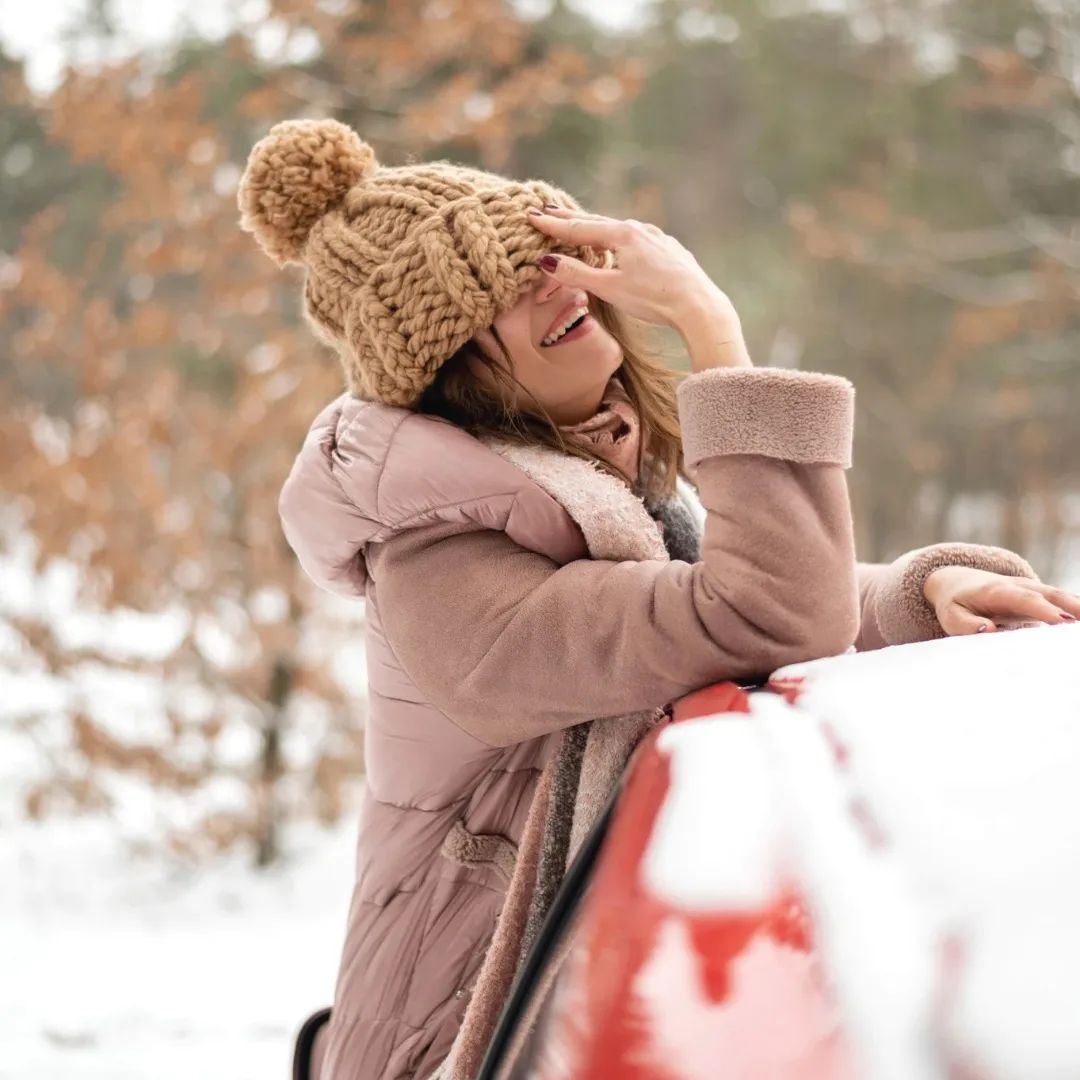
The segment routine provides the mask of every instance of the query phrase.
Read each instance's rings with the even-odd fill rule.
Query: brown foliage
[[[571,49],[538,50],[528,28],[502,0],[418,2],[338,8],[302,0],[276,0],[270,13],[288,33],[315,32],[320,43],[317,58],[302,65],[259,61],[240,33],[198,62],[153,70],[141,58],[68,75],[48,101],[34,102],[16,80],[11,98],[37,111],[48,141],[65,148],[75,168],[95,168],[109,178],[112,194],[93,207],[76,196],[44,207],[22,228],[16,286],[0,292],[7,390],[0,405],[6,448],[0,482],[38,546],[39,566],[58,556],[78,564],[84,602],[102,610],[183,608],[188,628],[167,656],[134,662],[104,643],[94,656],[68,647],[46,622],[19,627],[26,647],[58,678],[74,680],[88,662],[157,675],[166,694],[194,685],[213,702],[198,717],[164,706],[171,739],[162,743],[113,734],[100,706],[71,712],[67,755],[56,755],[26,798],[28,813],[106,807],[109,775],[136,775],[155,787],[191,793],[215,777],[234,776],[248,791],[244,812],[210,807],[198,829],[213,849],[254,841],[260,863],[272,858],[281,814],[311,814],[327,822],[340,815],[360,765],[361,704],[350,699],[326,666],[336,642],[358,649],[357,622],[337,618],[303,578],[279,531],[276,496],[311,419],[343,386],[337,363],[320,349],[298,316],[298,278],[280,274],[237,226],[235,187],[246,150],[272,123],[289,115],[338,114],[375,144],[384,163],[432,152],[450,140],[472,146],[483,165],[504,164],[514,138],[543,124],[551,109],[575,101],[600,112],[641,79],[633,64],[606,73]],[[322,733],[294,765],[283,738],[303,702],[322,710]],[[238,725],[256,736],[244,765],[225,765],[216,751],[224,732]],[[199,850],[199,835],[185,827],[171,837],[174,850]],[[223,66],[242,90],[222,90]]]

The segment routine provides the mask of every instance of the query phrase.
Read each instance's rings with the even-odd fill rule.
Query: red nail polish
[[[539,260],[539,264],[542,269],[548,272],[552,272],[555,271],[558,265],[558,260],[556,256],[548,254],[550,255],[545,255]]]
[[[1060,616],[1063,621],[1072,622],[1077,621],[1075,616],[1065,612],[1061,612]]]

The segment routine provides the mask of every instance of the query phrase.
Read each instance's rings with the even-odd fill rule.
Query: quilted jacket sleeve
[[[590,719],[658,706],[713,681],[765,675],[781,665],[846,650],[858,633],[858,606],[851,518],[844,470],[850,462],[854,389],[839,377],[768,369],[723,369],[690,376],[678,389],[687,464],[707,512],[701,562],[617,562],[583,559],[561,566],[516,544],[502,532],[440,525],[410,532],[368,548],[368,561],[388,642],[420,690],[458,725],[491,745],[505,745]]]

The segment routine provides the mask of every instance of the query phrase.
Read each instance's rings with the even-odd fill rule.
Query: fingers
[[[579,287],[602,299],[608,299],[608,286],[618,272],[613,269],[594,268],[574,257],[563,254],[547,254],[541,258],[538,265],[545,275],[564,285]]]
[[[542,213],[545,215],[567,220],[576,218],[596,222],[606,223],[610,225],[623,225],[641,229],[655,235],[664,235],[663,230],[658,226],[650,222],[644,222],[633,219],[619,219],[591,212],[546,204]]]
[[[949,636],[958,636],[1019,629],[1043,624],[1037,621],[1023,621],[1003,615],[997,617],[998,622],[973,613],[959,604],[951,604],[939,621],[942,627]]]
[[[618,219],[581,209],[575,209],[549,204],[545,204],[540,213],[540,217],[552,217],[564,220],[574,219],[574,218],[612,223],[618,223]],[[530,210],[530,216],[537,217],[534,212]]]
[[[1076,618],[1080,619],[1080,597],[1057,587],[1035,582],[1027,582],[1027,588],[1037,590],[1050,602],[1066,613],[1070,614]]]
[[[1030,587],[1026,581],[1023,585],[1004,584],[991,586],[975,606],[997,619],[1006,618],[1018,618],[1053,624],[1075,621],[1075,617],[1069,612],[1064,612],[1041,593]]]
[[[949,636],[956,636],[995,631],[997,628],[993,620],[977,615],[961,605],[953,602],[939,618],[941,627]]]
[[[966,596],[961,593],[938,615],[941,625],[948,635],[961,635],[1044,624],[1074,623],[1080,616],[1080,598],[1056,587],[1018,578],[980,587],[969,591]]]
[[[561,209],[542,213],[530,210],[527,216],[531,224],[546,235],[562,240],[572,246],[583,245],[614,250],[627,240],[631,227],[628,223],[615,219],[573,211],[568,211]]]

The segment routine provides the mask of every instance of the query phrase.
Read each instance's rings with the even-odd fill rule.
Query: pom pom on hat
[[[264,251],[280,265],[299,261],[310,232],[315,223],[343,200],[349,190],[379,168],[373,148],[344,123],[328,120],[289,120],[277,124],[252,148],[238,191],[242,227],[253,234]]]

